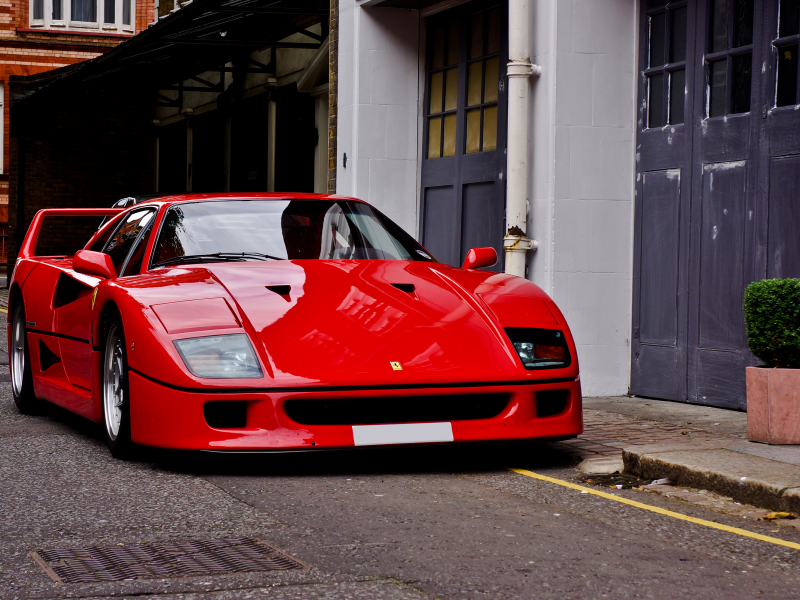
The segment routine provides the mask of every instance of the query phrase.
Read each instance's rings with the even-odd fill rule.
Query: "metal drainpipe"
[[[539,243],[527,237],[526,230],[527,226],[528,150],[529,76],[541,74],[541,67],[530,62],[530,43],[529,0],[509,0],[509,61],[507,67],[508,81],[508,116],[506,234],[504,239],[505,261],[505,273],[525,277],[526,252],[537,247]]]

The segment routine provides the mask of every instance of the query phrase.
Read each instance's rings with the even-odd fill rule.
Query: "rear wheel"
[[[19,411],[24,414],[36,414],[40,408],[41,402],[35,397],[33,386],[27,336],[27,327],[24,307],[21,300],[14,303],[12,318],[12,329],[10,355],[10,366],[13,394],[15,403]]]
[[[134,446],[131,440],[130,421],[130,405],[128,385],[128,370],[124,334],[121,320],[118,315],[114,315],[110,322],[106,339],[103,363],[103,399],[104,437],[112,455],[118,458],[129,458],[133,452]]]

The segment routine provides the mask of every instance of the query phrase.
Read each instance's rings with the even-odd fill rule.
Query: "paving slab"
[[[798,466],[800,466],[800,445],[771,445],[760,443],[749,442],[726,446],[726,449],[786,463]]]

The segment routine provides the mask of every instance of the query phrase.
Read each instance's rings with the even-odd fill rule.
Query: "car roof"
[[[207,193],[181,194],[162,196],[134,206],[138,207],[149,204],[175,204],[188,202],[207,201],[248,200],[317,200],[322,199],[364,202],[356,198],[341,195],[289,192],[236,192],[234,193]]]

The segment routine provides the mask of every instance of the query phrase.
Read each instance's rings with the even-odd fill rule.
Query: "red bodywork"
[[[162,267],[125,277],[104,279],[74,272],[72,258],[33,256],[44,212],[37,215],[21,248],[11,282],[11,303],[24,301],[35,395],[97,422],[102,422],[101,372],[104,310],[113,305],[122,317],[127,348],[132,441],[149,446],[206,450],[264,450],[347,447],[355,444],[352,424],[303,425],[291,419],[283,405],[290,400],[367,398],[375,402],[403,402],[418,397],[507,393],[510,401],[496,417],[451,421],[454,442],[574,437],[582,432],[581,394],[576,349],[566,321],[554,302],[536,285],[519,277],[416,261],[362,260],[296,260],[193,264]],[[180,338],[247,332],[265,373],[262,379],[199,379],[188,370],[172,342]],[[567,368],[526,371],[503,328],[524,327],[562,330],[573,360]],[[246,426],[226,429],[208,426],[203,409],[205,402],[246,401]],[[159,199],[119,213],[85,247],[89,248],[128,212],[149,205],[159,206],[154,232],[171,203],[210,198],[204,194]],[[568,397],[562,413],[537,417],[536,393],[560,389]],[[308,194],[224,194],[212,198],[327,198]],[[142,264],[148,265],[155,237],[151,234]],[[413,284],[413,291],[402,291],[391,284]],[[116,214],[112,208],[95,214]]]

